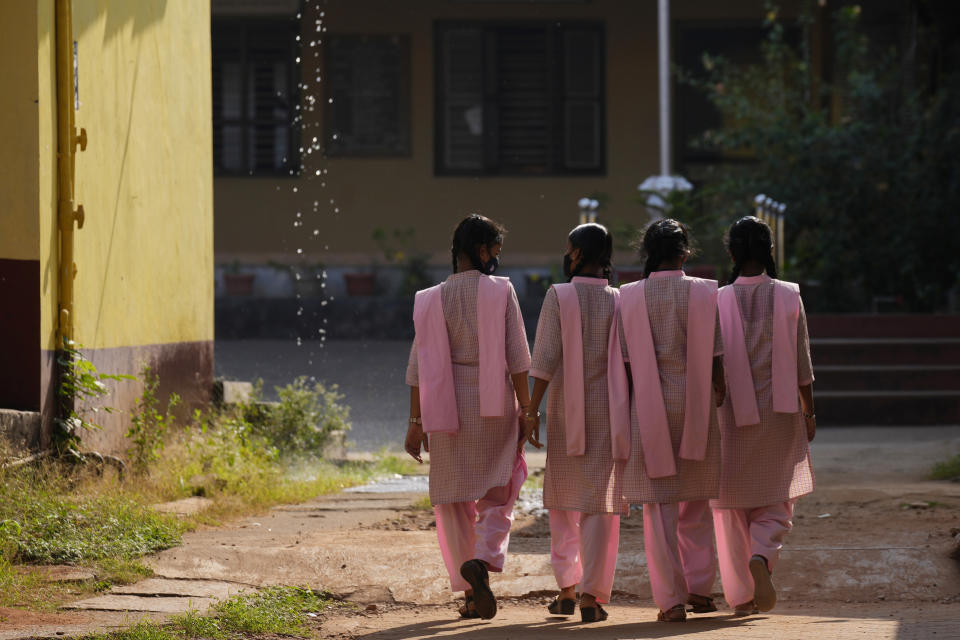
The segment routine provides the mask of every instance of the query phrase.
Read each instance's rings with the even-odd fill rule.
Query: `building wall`
[[[372,229],[416,225],[420,247],[432,251],[434,263],[446,264],[451,227],[468,212],[479,212],[504,222],[509,230],[506,260],[534,264],[556,264],[567,232],[578,219],[576,200],[595,191],[610,196],[606,218],[642,224],[648,219],[635,198],[637,184],[658,171],[657,13],[655,1],[594,0],[588,3],[490,3],[419,0],[415,7],[391,0],[332,0],[326,3],[307,3],[303,13],[303,44],[323,36],[313,30],[321,9],[327,33],[408,34],[411,42],[412,154],[398,158],[321,158],[316,154],[305,156],[303,178],[216,178],[215,187],[217,207],[215,238],[217,262],[294,260],[302,247],[310,260],[334,264],[369,263],[377,248],[371,238]],[[606,175],[537,177],[438,177],[434,175],[434,78],[433,21],[450,19],[541,20],[595,20],[604,23],[606,47]],[[764,16],[762,0],[720,3],[703,0],[673,2],[674,20],[759,20]],[[303,46],[303,77],[320,106],[324,103],[323,84],[314,81],[322,67],[322,52]],[[302,137],[305,144],[314,136],[323,140],[322,108],[306,114]],[[303,227],[293,227],[297,210],[307,218]],[[322,179],[315,176],[317,168],[329,171]],[[319,212],[313,214],[313,201],[319,202]]]
[[[39,407],[38,383],[40,374],[36,345],[39,341],[40,232],[38,216],[38,160],[37,47],[36,10],[29,2],[0,2],[0,77],[5,81],[0,96],[0,187],[0,321],[0,336],[4,337],[0,351],[0,408],[36,411]]]
[[[147,364],[161,375],[161,395],[176,390],[192,405],[207,399],[212,384],[213,274],[209,3],[197,0],[73,0],[74,37],[78,48],[79,108],[75,113],[77,127],[86,128],[90,144],[76,159],[75,201],[85,207],[86,223],[75,233],[75,339],[102,372],[136,374]],[[56,348],[57,311],[56,136],[54,34],[54,1],[37,2],[40,114],[40,192],[39,203],[42,312],[40,346],[44,354],[44,399],[52,405],[52,350]],[[89,434],[88,445],[105,451],[121,449],[129,415],[126,411],[102,418],[103,431]],[[104,403],[127,411],[143,389],[140,382],[123,382]]]

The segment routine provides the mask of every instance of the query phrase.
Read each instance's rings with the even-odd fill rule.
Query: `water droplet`
[[[302,316],[303,314],[303,308],[301,307],[302,308],[298,308],[296,316]]]
[[[339,208],[335,208],[334,211],[334,213],[339,213],[340,211],[340,209]]]
[[[330,204],[334,204],[335,200],[332,198],[329,200]]]
[[[296,217],[299,218],[302,216],[301,212],[297,211],[299,212],[296,212]]]
[[[333,98],[329,98],[328,101],[328,103],[332,104],[334,102]]]
[[[314,229],[313,234],[314,236],[318,236],[319,235],[319,231],[318,229]]]
[[[311,41],[309,44],[309,46],[314,47],[316,45],[316,41]]]
[[[321,302],[321,306],[327,306],[328,302],[327,300],[322,300]]]
[[[323,182],[321,183],[321,187],[324,187],[325,189],[326,184],[327,183]]]
[[[321,174],[321,172],[318,168],[318,170],[316,170],[315,174],[318,176],[322,175]]]
[[[298,192],[298,188],[297,187],[293,187],[292,190],[294,193]]]
[[[295,38],[295,41],[298,42],[302,39],[300,37],[298,34]]]
[[[318,207],[319,203],[318,201],[314,201],[313,204],[314,207]]]
[[[295,63],[298,64],[300,63],[301,59],[300,57],[296,57],[295,59]]]
[[[297,337],[296,343],[298,347],[302,345],[302,341],[300,337]]]
[[[298,248],[297,250],[297,254],[299,255],[303,254],[303,250],[302,248]]]
[[[338,133],[337,135],[336,133],[332,135],[332,139],[335,140],[339,139],[338,138]],[[318,175],[320,173],[319,169],[318,171]]]

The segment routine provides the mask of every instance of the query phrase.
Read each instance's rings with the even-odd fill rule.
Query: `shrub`
[[[322,456],[334,432],[350,430],[349,407],[342,404],[343,396],[335,385],[327,386],[318,382],[313,383],[306,377],[299,377],[290,384],[276,388],[279,399],[279,403],[267,404],[258,402],[260,385],[254,395],[254,401],[243,408],[243,418],[249,422],[251,434],[261,437],[284,456]]]

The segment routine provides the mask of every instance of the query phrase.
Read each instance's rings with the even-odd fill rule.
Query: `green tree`
[[[876,296],[895,297],[906,310],[941,311],[960,280],[960,215],[957,210],[960,195],[960,72],[942,62],[937,24],[919,25],[902,48],[879,50],[860,30],[860,6],[846,5],[832,10],[831,82],[826,82],[813,73],[808,44],[813,2],[809,13],[798,21],[804,34],[799,48],[786,43],[784,24],[774,6],[768,7],[761,64],[739,66],[717,57],[703,56],[703,73],[680,70],[682,80],[701,89],[723,115],[723,127],[706,133],[696,144],[722,152],[748,156],[750,162],[712,165],[703,184],[687,197],[686,206],[705,213],[698,222],[713,234],[751,210],[750,199],[755,193],[768,193],[787,204],[787,275],[818,286],[808,302],[813,309],[845,311],[867,310]],[[720,242],[720,238],[701,235],[701,242]]]

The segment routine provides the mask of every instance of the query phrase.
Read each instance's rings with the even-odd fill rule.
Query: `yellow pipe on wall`
[[[58,226],[60,231],[59,302],[58,348],[62,348],[67,341],[73,341],[74,335],[73,317],[74,281],[77,269],[74,260],[74,222],[81,229],[84,222],[84,211],[82,205],[74,209],[75,149],[77,145],[85,151],[87,140],[85,130],[76,131],[74,119],[74,61],[72,15],[72,0],[56,0],[56,59],[57,105],[58,169]]]

